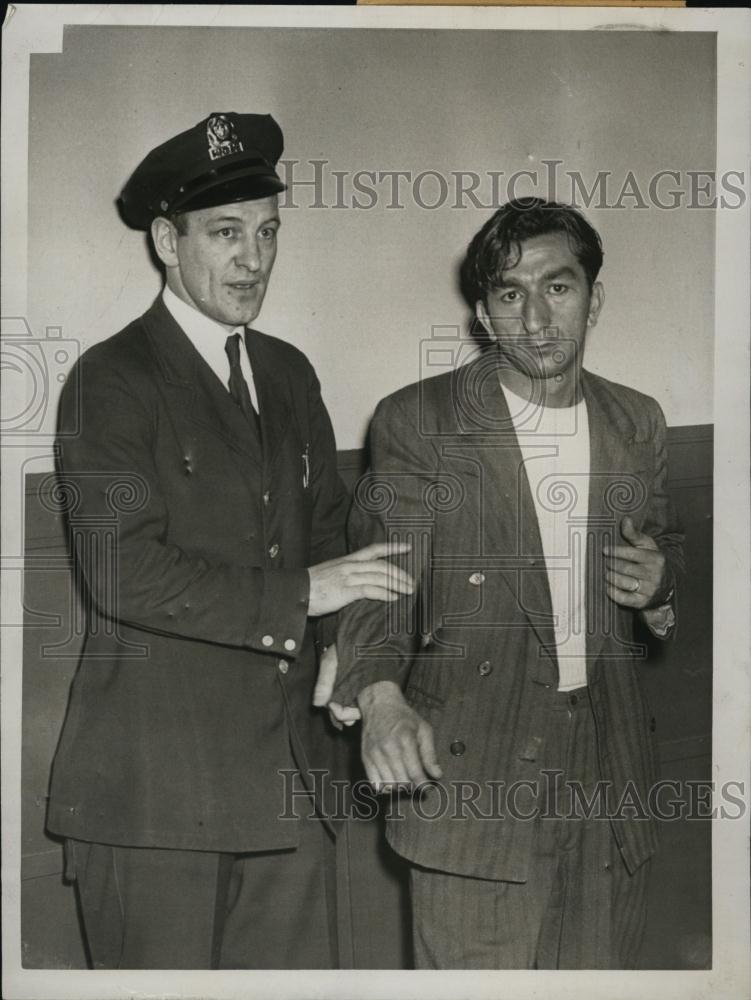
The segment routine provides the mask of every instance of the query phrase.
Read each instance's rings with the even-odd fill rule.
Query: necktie
[[[249,390],[240,366],[240,334],[234,334],[227,337],[225,349],[230,365],[229,390],[232,398],[256,430],[260,431],[259,417],[252,403]]]

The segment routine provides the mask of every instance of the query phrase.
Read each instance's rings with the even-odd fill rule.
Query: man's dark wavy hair
[[[470,243],[460,271],[461,290],[470,309],[474,311],[477,301],[485,301],[488,292],[499,285],[503,271],[514,266],[519,260],[521,243],[530,238],[562,231],[567,235],[572,251],[584,269],[591,290],[603,262],[602,244],[598,233],[575,208],[539,198],[522,198],[510,201],[496,212],[475,235]]]

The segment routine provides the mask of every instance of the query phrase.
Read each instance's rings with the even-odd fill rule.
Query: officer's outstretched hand
[[[357,697],[363,720],[362,743],[362,759],[368,779],[378,791],[388,791],[394,785],[418,785],[430,779],[440,779],[442,770],[437,761],[432,726],[408,705],[398,685],[391,681],[379,681],[363,689]]]
[[[410,575],[389,561],[387,557],[399,555],[410,551],[409,543],[376,543],[342,557],[307,568],[310,578],[309,615],[318,616],[335,612],[355,601],[364,598],[386,602],[396,600],[402,595],[413,594],[414,582]]]

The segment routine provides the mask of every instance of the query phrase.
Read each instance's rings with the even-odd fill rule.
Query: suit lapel
[[[457,371],[452,399],[462,438],[458,443],[462,456],[473,458],[481,472],[480,519],[482,534],[482,554],[487,564],[498,567],[518,606],[526,615],[539,640],[544,653],[531,668],[542,680],[549,680],[550,660],[557,664],[550,591],[536,512],[516,433],[499,379],[495,354],[490,351],[479,360]],[[479,406],[465,407],[464,402],[476,396],[478,389],[481,394]]]
[[[170,401],[170,408],[176,412],[182,411],[186,419],[219,438],[224,443],[257,465],[262,465],[261,445],[255,430],[232,399],[228,391],[199,353],[164,304],[160,296],[143,318],[153,351],[164,379],[166,394]]]
[[[494,351],[454,373],[452,421],[462,435],[457,445],[446,445],[443,451],[473,458],[482,474],[481,508],[480,515],[484,533],[482,554],[490,564],[497,557],[505,580],[536,633],[545,652],[557,664],[550,592],[536,512],[518,440],[499,379]],[[620,543],[620,521],[624,515],[635,512],[646,497],[645,476],[649,469],[648,443],[635,443],[636,426],[605,382],[583,370],[581,384],[587,406],[590,442],[590,465],[586,583],[587,607],[587,667],[589,676],[607,638],[616,635],[617,608],[606,594],[603,549],[605,539]],[[540,669],[544,674],[544,658],[539,659]]]
[[[590,470],[586,581],[587,608],[587,666],[590,674],[607,638],[616,634],[617,606],[607,597],[603,548],[606,541],[621,545],[620,523],[623,516],[634,512],[646,496],[643,463],[646,458],[644,450],[648,445],[634,444],[635,425],[619,405],[617,399],[601,380],[583,370],[582,387],[587,406],[590,438]]]

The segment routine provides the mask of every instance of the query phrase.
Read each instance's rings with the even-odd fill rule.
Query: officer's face
[[[530,238],[522,242],[519,260],[502,274],[500,284],[488,293],[486,301],[477,303],[477,315],[492,338],[498,340],[507,363],[532,379],[570,379],[581,367],[586,329],[595,325],[603,300],[602,286],[597,282],[590,291],[585,271],[572,250],[565,233],[555,232]]]
[[[187,232],[181,234],[173,228],[173,255],[170,261],[160,254],[167,265],[167,281],[172,290],[182,299],[216,321],[230,326],[250,324],[259,314],[276,254],[279,219],[277,196],[273,195],[264,199],[230,204],[186,213]]]

